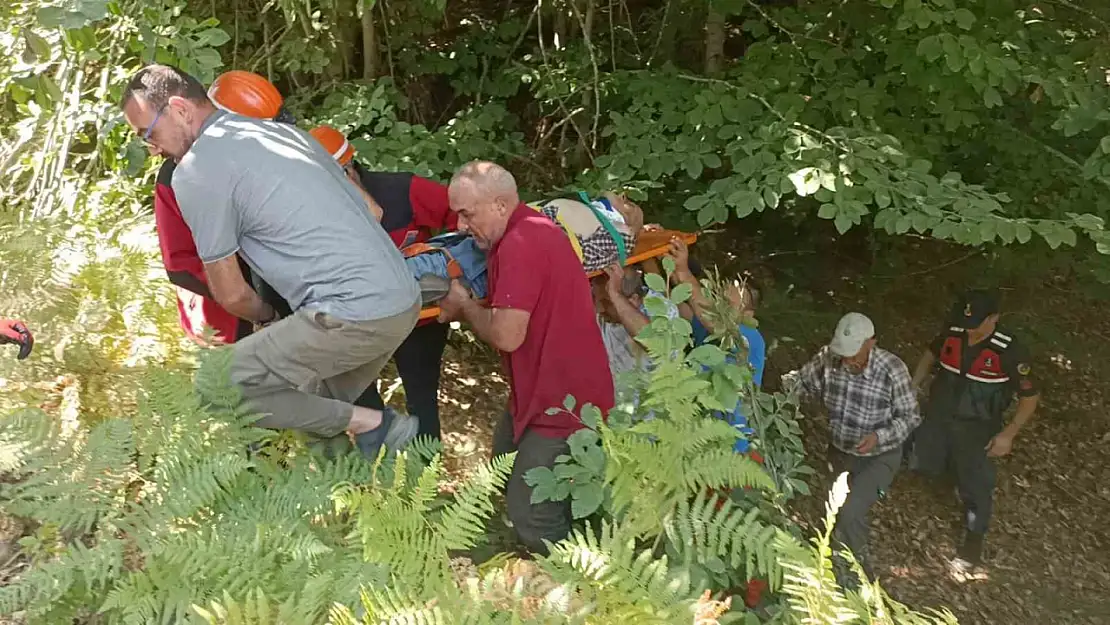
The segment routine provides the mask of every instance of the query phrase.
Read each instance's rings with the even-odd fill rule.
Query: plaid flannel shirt
[[[589,272],[601,269],[618,262],[618,248],[612,236],[602,227],[596,232],[579,240],[583,255],[582,259],[585,270]],[[628,255],[632,254],[637,239],[634,235],[621,233],[621,237]],[[558,208],[550,205],[544,205],[540,212],[557,223]]]
[[[860,455],[855,449],[865,437],[874,431],[878,437],[878,444],[866,455],[873,456],[899,448],[921,421],[920,411],[907,366],[899,357],[883,349],[875,347],[863,372],[858,375],[851,374],[842,366],[839,359],[825,347],[800,370],[798,382],[804,395],[822,400],[829,413],[832,444],[845,453]]]

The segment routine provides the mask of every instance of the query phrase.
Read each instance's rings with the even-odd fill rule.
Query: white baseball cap
[[[859,353],[866,341],[874,336],[874,326],[872,321],[865,315],[855,312],[850,312],[842,317],[838,323],[832,340],[829,347],[833,354],[842,357],[851,357]]]

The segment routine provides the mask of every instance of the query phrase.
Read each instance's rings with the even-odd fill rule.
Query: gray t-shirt
[[[420,296],[417,284],[399,252],[342,169],[314,138],[294,126],[219,112],[208,118],[196,142],[177,166],[171,182],[183,216],[193,234],[201,261],[214,262],[237,253],[295,309],[317,310],[347,321],[369,321],[402,313],[417,304]]]

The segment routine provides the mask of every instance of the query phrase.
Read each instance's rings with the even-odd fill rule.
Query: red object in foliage
[[[764,458],[759,452],[755,450],[751,450],[749,453],[750,458],[756,462],[760,464],[764,464]]]
[[[760,603],[762,593],[767,589],[768,585],[766,581],[758,579],[750,579],[747,584],[747,589],[745,597],[745,604],[749,609],[754,608]]]

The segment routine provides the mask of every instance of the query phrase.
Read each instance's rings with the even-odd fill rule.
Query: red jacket
[[[154,208],[157,232],[164,266],[167,272],[185,272],[207,285],[203,264],[198,255],[194,239],[182,215],[171,185],[172,177],[176,164],[168,158],[159,171],[156,182]],[[216,336],[225,342],[232,343],[237,339],[240,320],[213,300],[178,287],[177,294],[180,323],[188,336],[196,338],[201,335],[204,325],[210,325],[216,332]]]

